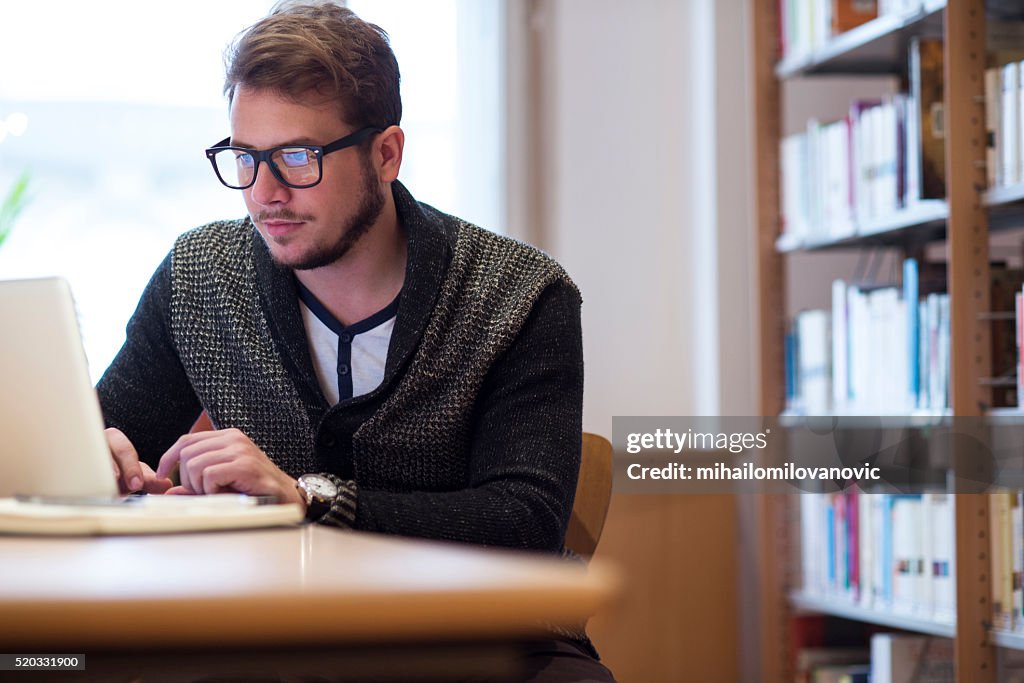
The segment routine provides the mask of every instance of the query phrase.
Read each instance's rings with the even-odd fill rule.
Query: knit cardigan
[[[408,238],[407,270],[381,385],[370,393],[329,406],[319,388],[309,351],[292,271],[274,265],[264,241],[248,219],[212,223],[181,235],[150,281],[127,328],[127,341],[96,387],[107,424],[125,431],[144,461],[154,466],[162,454],[205,408],[216,428],[240,428],[289,476],[318,471],[331,476],[343,491],[322,522],[372,531],[550,551],[561,549],[574,495],[580,459],[583,374],[579,292],[561,267],[537,249],[486,231],[416,201],[397,181],[392,189],[400,222]]]

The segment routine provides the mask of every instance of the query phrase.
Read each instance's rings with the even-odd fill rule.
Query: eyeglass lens
[[[315,153],[310,149],[299,147],[276,150],[271,156],[270,160],[281,177],[290,185],[305,186],[314,184],[319,181],[320,168]],[[236,149],[226,149],[218,152],[213,156],[219,176],[227,185],[238,188],[246,187],[251,184],[257,169],[254,157],[250,154]]]

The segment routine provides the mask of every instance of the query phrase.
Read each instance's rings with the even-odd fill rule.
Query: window
[[[503,32],[504,0],[348,0],[347,5],[363,18],[382,27],[388,33],[402,73],[403,126],[408,135],[401,179],[418,199],[491,230],[505,232],[503,144],[504,138],[504,47]]]
[[[125,326],[148,279],[180,232],[208,221],[244,215],[241,196],[216,182],[202,149],[228,134],[226,104],[221,91],[224,47],[235,34],[264,15],[272,4],[269,0],[177,0],[172,3],[139,3],[129,0],[105,0],[89,3],[11,3],[0,9],[0,65],[0,197],[25,170],[30,174],[30,201],[0,252],[0,279],[56,275],[67,277],[74,291],[93,378],[97,380],[121,346]],[[350,2],[354,10],[390,31],[403,74],[404,122],[409,141],[401,178],[419,199],[499,231],[504,213],[499,146],[500,49],[496,40],[499,0],[421,3],[390,0]],[[472,77],[480,82],[467,88],[463,80]]]

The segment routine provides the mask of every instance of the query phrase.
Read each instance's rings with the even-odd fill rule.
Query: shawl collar
[[[382,382],[371,394],[346,400],[342,404],[357,403],[374,397],[391,384],[411,358],[424,332],[452,257],[456,231],[454,219],[416,201],[400,182],[394,181],[392,189],[399,221],[408,238],[406,273]],[[326,410],[328,406],[317,381],[299,306],[298,292],[292,269],[277,267],[261,235],[253,228],[253,258],[261,306],[284,362],[297,378],[296,386],[306,404]]]

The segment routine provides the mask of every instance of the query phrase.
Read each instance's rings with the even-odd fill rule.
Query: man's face
[[[356,147],[336,151],[323,157],[323,177],[319,184],[311,188],[295,189],[281,184],[265,164],[260,164],[255,184],[242,191],[249,215],[266,242],[273,258],[279,265],[299,270],[323,267],[343,258],[371,228],[380,215],[385,201],[384,193],[370,158]],[[289,100],[271,91],[241,87],[235,92],[230,115],[233,145],[260,150],[286,144],[324,145],[355,131],[341,120],[335,102],[323,103],[311,97],[298,101]]]

